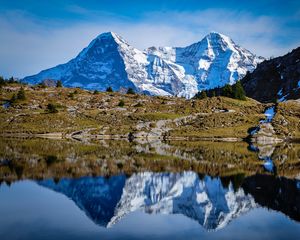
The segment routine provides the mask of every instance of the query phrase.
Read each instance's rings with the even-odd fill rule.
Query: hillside
[[[266,60],[259,64],[255,70],[251,73],[248,73],[241,81],[244,88],[246,92],[246,95],[257,100],[261,102],[274,102],[277,100],[282,101],[290,99],[300,99],[300,47],[299,47],[291,52],[281,57],[273,58],[275,59]]]
[[[24,86],[26,99],[14,101],[11,105],[10,100],[16,95],[21,87],[18,83],[2,87],[0,100],[3,104],[0,113],[0,133],[14,135],[51,134],[57,137],[70,137],[79,138],[86,137],[109,138],[158,138],[162,139],[189,138],[235,138],[244,138],[248,136],[248,129],[257,125],[260,119],[264,117],[263,112],[266,106],[250,99],[244,101],[223,97],[216,97],[199,100],[188,100],[184,98],[166,97],[153,97],[135,94],[123,94],[115,92],[92,92],[80,89],[64,88],[50,88]]]

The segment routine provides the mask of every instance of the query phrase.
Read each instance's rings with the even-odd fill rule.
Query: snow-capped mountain
[[[139,210],[149,213],[172,214],[181,214],[195,220],[207,230],[216,230],[225,227],[230,221],[256,207],[257,207],[253,197],[244,193],[243,189],[239,189],[235,192],[231,183],[228,188],[224,188],[220,179],[206,176],[202,181],[195,172],[173,173],[154,173],[147,172],[135,174],[130,177],[126,182],[121,199],[117,205],[114,216],[107,226],[112,226],[128,213]]]
[[[42,71],[35,75],[23,78],[23,81],[32,84],[36,84],[41,82],[46,79],[61,80],[64,86],[103,90],[110,86],[115,90],[119,90],[122,88],[133,88],[138,92],[153,95],[158,95],[181,96],[189,98],[195,95],[199,90],[222,86],[228,83],[233,84],[236,80],[240,79],[245,75],[247,71],[253,71],[263,58],[256,56],[247,50],[237,45],[228,37],[218,33],[213,32],[209,34],[199,42],[183,48],[163,47],[156,48],[152,47],[142,52],[128,44],[123,38],[112,32],[108,32],[100,35],[91,42],[88,47],[82,50],[77,57],[64,64]]]
[[[47,180],[39,181],[38,184],[64,194],[74,201],[79,208],[81,209],[96,223],[103,226],[109,227],[115,224],[129,213],[135,211],[143,211],[147,213],[176,214],[182,214],[197,221],[201,225],[208,230],[217,229],[224,227],[233,219],[257,206],[252,196],[245,194],[242,187],[235,192],[231,183],[228,187],[223,187],[220,178],[213,178],[206,176],[202,181],[197,174],[193,172],[175,173],[156,173],[147,172],[135,174],[127,179],[122,175],[109,178],[98,177],[96,178],[87,177],[76,179],[63,179],[56,183],[52,180]]]

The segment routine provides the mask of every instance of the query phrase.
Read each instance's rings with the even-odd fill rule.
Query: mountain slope
[[[262,61],[263,59],[238,46],[229,38],[221,34],[213,32],[209,34],[199,42],[184,48],[173,48],[169,47],[159,48],[151,47],[145,51],[141,51],[131,46],[123,39],[115,33],[109,32],[100,35],[91,42],[88,47],[81,51],[78,56],[67,63],[43,71],[36,75],[25,77],[22,81],[34,84],[39,83],[46,79],[61,80],[65,86],[78,87],[89,89],[93,89],[104,90],[110,86],[115,90],[119,90],[123,88],[133,88],[138,92],[153,95],[167,95],[180,96],[190,98],[196,94],[199,90],[212,88],[218,86],[223,86],[228,83],[232,84],[237,80],[245,76],[247,71],[253,71],[258,63]]]
[[[290,99],[300,99],[300,47],[299,47],[286,55],[262,62],[252,73],[247,74],[241,81],[247,95],[248,96],[262,102],[269,102],[274,101],[278,99],[282,101]]]

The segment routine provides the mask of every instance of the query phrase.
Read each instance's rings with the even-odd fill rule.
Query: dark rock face
[[[246,95],[257,100],[261,102],[272,102],[277,100],[277,99],[281,100],[296,99],[300,98],[300,46],[298,48],[287,54],[286,55],[262,62],[257,67],[252,73],[248,73],[241,81],[246,93]]]

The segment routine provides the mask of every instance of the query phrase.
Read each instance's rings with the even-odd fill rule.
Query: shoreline
[[[80,141],[89,140],[125,140],[129,141],[140,140],[153,141],[157,140],[164,141],[194,141],[227,142],[243,142],[260,144],[259,142],[253,141],[251,137],[242,138],[236,137],[194,137],[166,136],[160,137],[162,136],[146,136],[148,137],[138,136],[138,137],[127,135],[111,135],[107,134],[103,135],[97,135],[73,136],[70,134],[65,134],[61,132],[55,132],[51,133],[36,134],[18,133],[12,133],[14,134],[6,133],[0,133],[0,137],[17,138],[21,139],[22,138],[38,138],[49,139],[70,140],[68,139]],[[276,141],[270,142],[265,142],[264,145],[274,144],[293,143],[300,143],[300,139],[296,138],[276,138]]]

